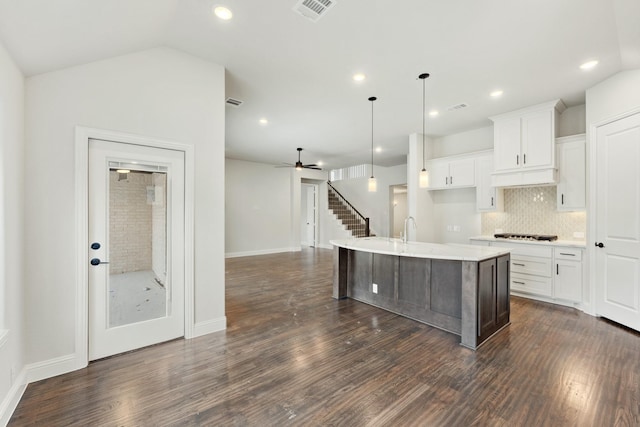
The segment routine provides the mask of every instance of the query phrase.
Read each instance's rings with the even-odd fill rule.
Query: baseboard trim
[[[333,249],[333,245],[329,244],[320,244],[318,245],[317,246],[317,247],[325,249]]]
[[[232,258],[250,256],[263,255],[279,253],[300,251],[300,247],[287,247],[285,248],[277,248],[261,250],[254,251],[232,252],[225,253],[225,258]]]
[[[18,405],[27,387],[26,376],[26,369],[23,369],[15,380],[4,399],[0,405],[0,426],[4,426],[8,425],[10,419]]]
[[[203,322],[195,323],[193,330],[193,334],[190,338],[194,338],[208,334],[225,330],[227,325],[226,316],[223,317]]]
[[[80,369],[86,366],[86,363],[79,363],[75,354],[71,354],[56,358],[31,364],[26,366],[26,376],[27,384],[60,375]]]

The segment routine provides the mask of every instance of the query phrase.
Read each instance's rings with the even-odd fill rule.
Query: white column
[[[433,203],[429,190],[419,187],[419,174],[423,166],[423,147],[422,134],[414,133],[409,136],[409,153],[407,159],[407,195],[408,215],[413,217],[416,220],[417,230],[409,226],[408,235],[408,240],[427,242],[433,241],[433,220],[432,207]],[[429,141],[427,137],[426,143],[426,158],[429,159]]]

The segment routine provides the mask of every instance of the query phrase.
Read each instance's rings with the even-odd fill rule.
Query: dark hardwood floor
[[[640,426],[640,334],[572,309],[513,297],[511,325],[475,352],[459,346],[459,337],[352,300],[332,300],[332,251],[307,249],[301,252],[231,259],[227,260],[226,287],[228,330],[191,340],[177,340],[91,363],[88,368],[29,385],[9,425],[150,426],[180,425],[243,426],[322,425],[351,426]]]

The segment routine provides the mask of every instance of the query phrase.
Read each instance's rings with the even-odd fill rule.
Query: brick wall
[[[118,181],[118,173],[110,171],[110,204],[109,208],[110,228],[109,233],[110,255],[110,274],[116,274],[144,270],[151,270],[152,266],[152,206],[147,200],[147,187],[152,186],[152,174],[132,171],[125,180]]]

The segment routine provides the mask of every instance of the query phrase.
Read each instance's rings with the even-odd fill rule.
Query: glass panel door
[[[167,300],[169,284],[167,280],[166,247],[167,214],[166,209],[166,172],[151,172],[119,168],[110,168],[109,175],[109,291],[108,306],[109,326],[114,327],[167,316]]]

